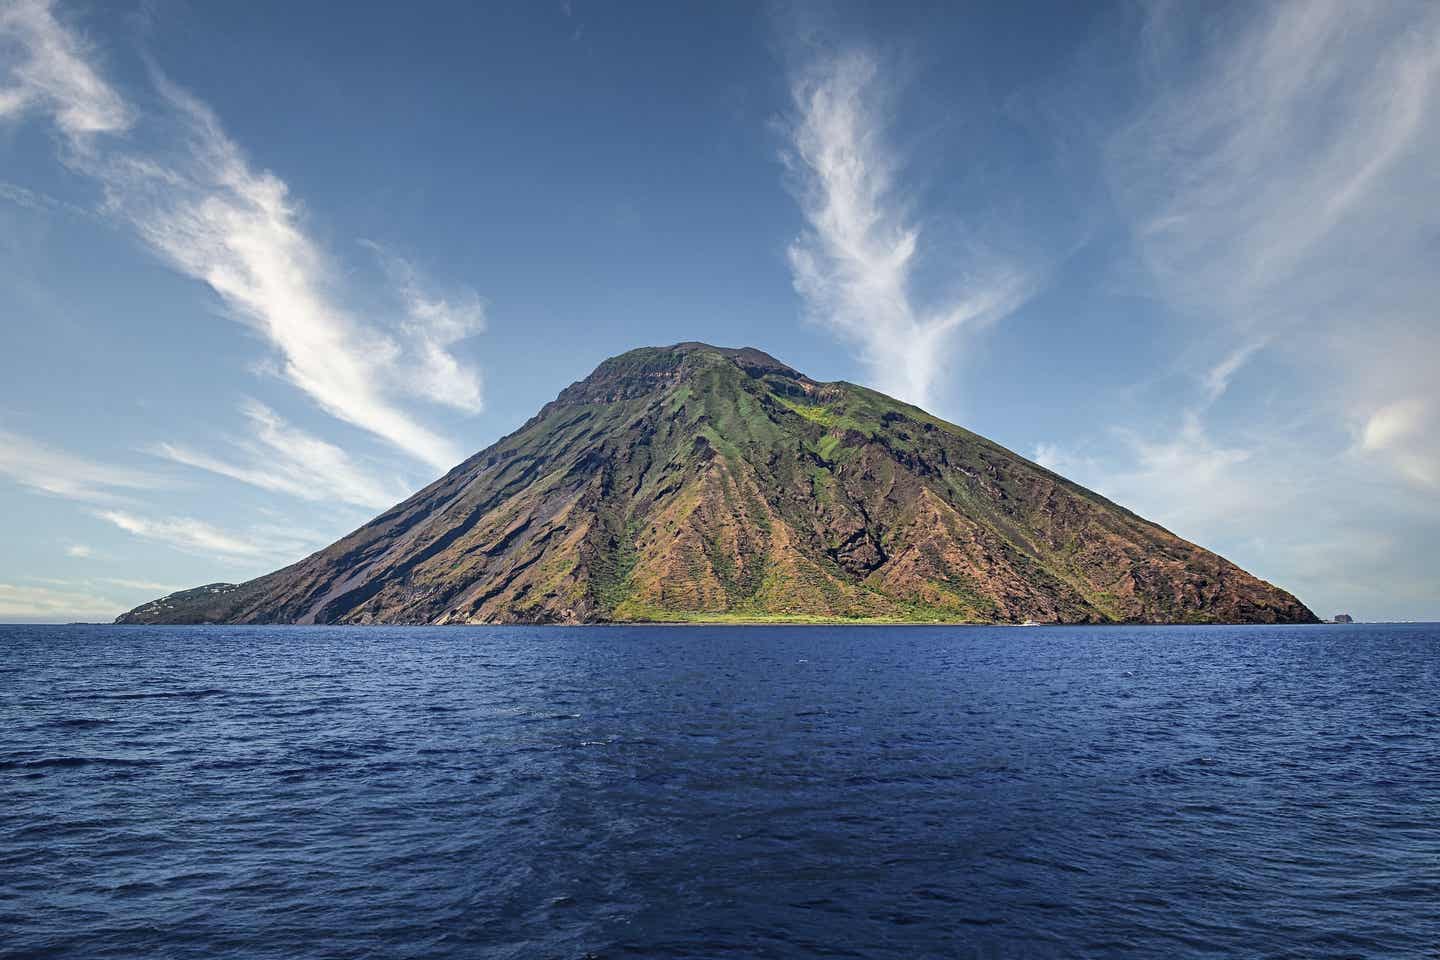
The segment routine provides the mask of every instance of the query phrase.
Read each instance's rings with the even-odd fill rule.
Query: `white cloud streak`
[[[94,515],[135,536],[167,544],[185,552],[224,559],[267,558],[293,559],[323,542],[319,534],[273,525],[243,535],[227,532],[198,520],[180,517],[153,518],[142,515],[135,494],[167,489],[166,480],[149,473],[100,463],[42,444],[16,433],[0,430],[0,474],[35,492],[80,502],[92,506]],[[64,549],[67,557],[85,559],[95,556],[94,548],[84,544],[71,544]],[[313,477],[315,484],[343,485],[348,480],[359,483],[358,478]],[[305,452],[302,439],[281,469],[290,469]],[[285,425],[276,418],[277,442],[283,442]],[[365,491],[380,500],[378,488]],[[319,461],[310,462],[311,469],[320,469]]]
[[[95,516],[136,537],[158,543],[179,551],[224,562],[247,565],[291,561],[306,555],[329,541],[330,535],[300,528],[292,523],[255,524],[243,532],[224,529],[191,517],[143,515],[128,509],[100,509],[93,512]]]
[[[183,589],[174,585],[126,578],[104,577],[67,580],[63,579],[28,577],[26,583],[0,583],[0,622],[9,619],[14,620],[48,622],[86,620],[106,621],[146,600]]]
[[[94,503],[108,503],[126,499],[125,491],[151,491],[163,488],[165,484],[161,478],[145,472],[105,464],[74,455],[13,432],[0,430],[0,474],[29,489],[63,498]]]
[[[132,222],[146,242],[176,269],[208,284],[237,316],[259,331],[278,349],[282,374],[333,416],[374,433],[433,467],[445,468],[459,461],[461,451],[393,404],[380,386],[405,375],[394,367],[403,350],[392,337],[349,316],[327,289],[332,272],[323,254],[303,230],[298,209],[285,183],[271,173],[254,171],[207,107],[163,81],[160,87],[188,128],[190,153],[171,166],[158,167],[117,156],[87,166],[105,185],[110,209]]]
[[[1171,436],[1157,438],[1119,427],[1111,432],[1126,456],[1104,461],[1076,454],[1061,444],[1038,444],[1032,456],[1038,464],[1086,484],[1105,496],[1186,537],[1210,543],[1245,530],[1257,512],[1278,507],[1296,494],[1295,478],[1276,469],[1244,444],[1227,445],[1210,437],[1198,412],[1190,411],[1183,416],[1180,428]]]
[[[921,405],[931,400],[958,332],[995,321],[1014,311],[1031,293],[1030,280],[1016,267],[983,267],[972,272],[961,295],[928,306],[918,302],[913,288],[921,231],[906,215],[907,201],[897,180],[902,160],[885,138],[889,99],[880,61],[864,51],[821,58],[794,74],[791,86],[794,113],[788,129],[789,145],[782,157],[796,180],[796,193],[809,228],[791,244],[788,252],[795,288],[804,301],[809,318],[857,346],[881,389]]]
[[[238,480],[256,487],[313,502],[337,501],[383,510],[405,498],[411,491],[399,483],[381,484],[359,468],[342,449],[292,425],[265,405],[250,399],[241,409],[249,424],[251,437],[232,441],[232,445],[244,456],[243,462],[222,458],[181,444],[162,443],[153,448],[156,454],[181,464]]]
[[[1039,460],[1201,543],[1224,549],[1250,569],[1333,609],[1433,611],[1434,577],[1425,568],[1440,518],[1433,493],[1440,482],[1440,417],[1436,417],[1433,371],[1440,362],[1440,328],[1434,323],[1440,276],[1434,268],[1435,237],[1440,236],[1440,119],[1435,110],[1440,84],[1440,7],[1429,3],[1352,0],[1291,0],[1269,4],[1214,7],[1159,3],[1150,8],[1144,38],[1146,104],[1103,145],[1109,184],[1157,296],[1185,320],[1198,347],[1222,359],[1194,372],[1198,396],[1174,413],[1168,396],[1135,408],[1150,423],[1111,430],[1104,438],[1036,448]],[[1262,349],[1269,363],[1242,403],[1216,406]]]
[[[13,183],[0,181],[0,200],[4,200],[26,210],[41,212],[57,211],[83,219],[100,220],[95,212],[45,194],[30,190]]]
[[[1233,350],[1218,363],[1208,370],[1203,381],[1206,405],[1213,404],[1227,392],[1234,378],[1253,356],[1267,345],[1267,341],[1261,340],[1244,344]]]
[[[260,333],[278,352],[280,373],[332,416],[367,430],[434,468],[449,468],[464,452],[402,409],[391,394],[417,395],[468,411],[480,408],[479,381],[449,349],[475,328],[466,307],[419,298],[414,289],[401,291],[419,309],[388,329],[364,323],[347,308],[330,261],[304,228],[301,209],[285,182],[271,172],[256,170],[208,107],[160,76],[155,80],[166,110],[163,120],[179,127],[178,142],[165,149],[136,149],[132,138],[96,136],[122,133],[131,127],[134,112],[85,59],[88,52],[42,0],[20,0],[0,15],[0,39],[18,50],[0,116],[36,111],[49,115],[67,139],[66,163],[102,184],[109,213],[132,225],[148,246],[174,269],[209,286],[235,317]]]
[[[184,517],[149,518],[118,510],[97,511],[97,516],[136,536],[160,542],[187,552],[243,558],[258,557],[271,551],[260,543],[221,530],[201,521]]]
[[[15,51],[4,87],[0,85],[0,118],[17,116],[33,110],[51,114],[61,131],[74,140],[95,134],[120,132],[130,128],[135,112],[106,83],[89,62],[92,52],[71,32],[58,23],[47,0],[8,0],[0,5],[0,40]]]
[[[1155,6],[1147,30],[1151,103],[1108,144],[1107,158],[1115,197],[1133,224],[1138,249],[1165,299],[1196,319],[1206,336],[1237,339],[1242,345],[1206,382],[1212,400],[1220,395],[1257,341],[1285,347],[1292,359],[1327,377],[1318,399],[1335,419],[1364,434],[1433,396],[1433,370],[1440,361],[1440,328],[1433,320],[1440,293],[1433,238],[1440,234],[1440,167],[1433,159],[1440,154],[1440,6],[1430,3],[1347,0],[1292,0],[1234,9],[1200,31],[1187,19],[1197,11],[1182,5]],[[1403,445],[1360,443],[1355,449],[1408,483],[1430,488],[1440,474],[1440,423],[1419,417]],[[1197,60],[1190,57],[1196,35],[1207,36]]]
[[[484,305],[474,290],[462,290],[448,297],[434,292],[412,262],[391,253],[378,243],[362,241],[379,258],[402,303],[405,315],[401,325],[410,354],[407,375],[395,386],[421,398],[469,413],[479,413],[483,408],[482,382],[478,372],[461,364],[450,350],[453,345],[485,330],[486,320]]]
[[[178,585],[126,578],[98,577],[99,582],[128,590],[141,591],[154,595],[162,595],[176,592],[185,588]]]
[[[6,583],[0,583],[0,620],[48,620],[52,621],[84,619],[111,619],[127,608],[124,604],[102,595],[83,585],[75,588]]]

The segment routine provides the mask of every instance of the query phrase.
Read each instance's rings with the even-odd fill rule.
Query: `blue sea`
[[[1434,958],[1440,950],[1440,625],[1358,625],[1266,628],[642,627],[550,628],[284,628],[0,627],[0,955],[9,958],[665,958],[854,957]]]

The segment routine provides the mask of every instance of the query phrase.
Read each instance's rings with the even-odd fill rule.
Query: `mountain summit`
[[[816,382],[762,351],[685,343],[617,355],[560,394],[525,425],[338,542],[288,567],[239,585],[211,584],[156,600],[118,618],[121,623],[561,623],[698,620],[848,620],[1071,623],[1316,622],[1314,614],[1286,591],[994,443],[882,394],[853,384]]]

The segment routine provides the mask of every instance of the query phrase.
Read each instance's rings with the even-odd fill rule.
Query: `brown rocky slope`
[[[696,620],[732,621],[849,620],[980,622],[1316,622],[1316,616],[1293,596],[1095,494],[975,434],[861,386],[813,381],[762,352],[689,343],[623,353],[564,391],[524,426],[338,542],[289,567],[242,584],[211,584],[154,601],[118,618],[121,623],[557,623]]]

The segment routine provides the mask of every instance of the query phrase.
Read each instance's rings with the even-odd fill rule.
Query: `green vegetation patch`
[[[621,527],[610,544],[610,549],[599,554],[592,563],[592,574],[596,599],[601,609],[607,612],[615,610],[629,594],[631,589],[631,577],[638,559],[636,541],[640,525],[637,520],[629,519]]]

